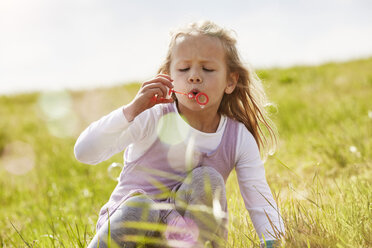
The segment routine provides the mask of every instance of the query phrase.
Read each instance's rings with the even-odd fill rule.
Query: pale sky
[[[204,19],[208,19],[236,31],[239,48],[245,61],[257,69],[278,66],[284,67],[300,64],[317,64],[327,62],[372,56],[372,0],[285,0],[207,1],[193,0],[183,1],[74,0],[0,0],[0,94],[38,90],[79,89],[110,85],[133,81],[142,81],[153,77],[165,56],[171,29],[189,22]]]

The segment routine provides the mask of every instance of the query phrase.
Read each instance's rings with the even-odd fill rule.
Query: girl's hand
[[[150,80],[143,83],[135,98],[127,105],[123,109],[123,113],[128,121],[132,121],[135,117],[147,109],[148,109],[159,103],[169,103],[173,102],[173,98],[166,99],[167,94],[169,89],[173,88],[172,81],[169,75],[159,74],[154,78]]]

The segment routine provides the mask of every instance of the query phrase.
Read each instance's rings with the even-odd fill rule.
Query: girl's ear
[[[227,94],[231,94],[234,90],[237,84],[239,77],[239,76],[238,72],[231,72],[229,76],[227,85],[225,89],[225,93]]]

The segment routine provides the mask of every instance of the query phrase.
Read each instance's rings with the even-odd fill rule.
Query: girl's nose
[[[195,83],[193,84],[198,83],[202,83],[202,78],[200,76],[196,75],[191,75],[188,80],[190,84],[191,83]]]

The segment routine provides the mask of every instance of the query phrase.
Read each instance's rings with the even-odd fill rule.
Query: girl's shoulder
[[[228,118],[232,121],[236,123],[237,127],[237,143],[242,147],[257,147],[257,144],[255,139],[253,135],[242,122],[240,122],[231,118],[227,117]]]
[[[233,125],[237,128],[238,132],[238,136],[250,139],[254,138],[253,134],[249,131],[243,123],[232,118],[227,116],[225,116],[226,120],[228,120],[233,123],[235,124]]]
[[[255,139],[253,135],[246,127],[243,123],[239,122],[238,123],[238,130],[236,148],[236,168],[251,167],[257,167],[261,166],[263,162],[262,162],[259,148]]]
[[[236,135],[235,139],[236,141],[236,148],[238,151],[241,150],[246,150],[246,148],[250,149],[254,148],[255,151],[257,147],[258,147],[255,139],[252,133],[248,130],[244,124],[244,123],[238,121],[230,117],[226,116],[225,117],[226,122],[230,122],[230,124],[226,125],[230,130],[229,135]],[[232,133],[231,130],[235,130]]]

